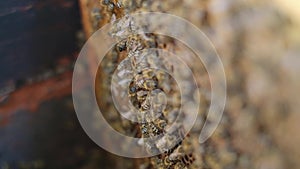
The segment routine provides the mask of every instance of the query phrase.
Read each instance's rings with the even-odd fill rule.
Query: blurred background
[[[84,169],[105,168],[126,168],[115,162],[121,160],[129,163],[131,168],[133,159],[121,158],[104,151],[93,142],[83,131],[74,112],[71,91],[71,85],[73,65],[80,50],[85,41],[96,28],[94,22],[96,9],[102,9],[99,1],[87,0],[78,1],[74,0],[1,0],[0,7],[0,169],[24,168],[80,168]],[[299,8],[300,2],[292,0],[261,1],[257,0],[241,1],[226,0],[180,1],[178,6],[171,6],[173,0],[169,2],[161,2],[162,7],[157,9],[179,15],[189,20],[205,32],[214,44],[224,64],[228,82],[228,97],[225,114],[230,120],[231,141],[234,147],[241,156],[237,156],[242,164],[237,166],[250,166],[263,169],[299,168],[300,150],[300,122],[300,95],[300,12]],[[100,16],[99,22],[105,22]]]

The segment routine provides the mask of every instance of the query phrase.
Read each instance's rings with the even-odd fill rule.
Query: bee
[[[166,156],[164,159],[164,164],[165,168],[170,169],[168,168],[172,168],[175,164],[175,162],[169,159],[169,156]]]
[[[109,0],[103,0],[102,3],[102,4],[106,6],[108,11],[111,12],[114,10],[115,6],[114,2],[113,2]]]
[[[98,21],[101,19],[101,15],[100,10],[99,8],[93,8],[91,12],[91,17]]]
[[[118,1],[116,4],[117,7],[120,8],[122,7],[122,2]]]
[[[109,13],[110,12],[117,13],[121,11],[117,11],[121,9],[122,5],[123,4],[119,1],[115,2],[116,1],[107,0],[103,0],[102,3],[102,5],[106,6],[106,7]]]
[[[155,76],[155,72],[151,69],[147,68],[149,69],[146,69],[142,72],[143,76],[150,78],[154,77]]]
[[[160,127],[160,130],[164,130],[167,125],[167,120],[163,119],[156,119],[155,122],[157,125],[159,129]]]
[[[137,72],[141,72],[145,69],[149,67],[149,63],[148,63],[144,60],[139,61],[141,62],[136,63],[136,65],[135,69]],[[139,53],[138,55],[140,55]]]
[[[145,101],[147,97],[148,93],[148,92],[144,90],[141,90],[136,93],[137,97],[137,100],[141,103]]]
[[[102,16],[100,12],[100,9],[98,8],[93,8],[90,14],[92,20],[93,28],[97,29],[98,27],[99,22],[102,18]]]
[[[179,141],[174,147],[165,151],[164,154],[170,154],[174,152],[176,148],[177,149],[182,143],[182,141]]]
[[[143,41],[140,36],[141,35],[132,35],[128,37],[127,42],[127,46],[129,50],[134,52],[136,51],[140,51],[144,49],[145,45],[143,42]]]
[[[172,153],[169,157],[170,161],[174,161],[172,162],[176,163],[176,167],[174,168],[182,168],[190,166],[195,160],[195,158],[192,153],[186,154],[176,152]]]
[[[134,95],[137,90],[135,86],[131,86],[129,89],[129,93],[130,95]]]
[[[140,88],[143,88],[143,85],[145,81],[144,79],[139,79],[136,81],[136,85]]]
[[[115,4],[111,2],[106,6],[108,7],[108,11],[113,11],[115,7]]]
[[[156,89],[158,86],[158,79],[155,77],[149,77],[148,74],[144,74],[143,71],[141,72],[142,74],[136,77],[136,84],[138,87],[148,91]]]
[[[147,80],[144,84],[143,87],[148,90],[153,90],[157,88],[158,84],[157,79],[151,79]]]
[[[179,162],[185,166],[190,166],[195,160],[195,158],[191,152],[190,154],[186,154],[182,156],[179,158]]]
[[[149,122],[149,127],[150,127],[152,132],[154,136],[159,135],[162,133],[162,130],[156,126],[152,121],[150,124]]]
[[[121,6],[127,8],[128,8],[128,7],[133,5],[133,1],[131,0],[118,0],[117,4],[118,2],[120,5]]]
[[[147,99],[141,104],[141,108],[144,110],[149,110],[151,105],[150,104],[148,101],[148,99]]]
[[[104,5],[108,5],[110,2],[110,0],[103,0],[102,3]]]
[[[146,77],[145,78],[145,74],[147,74],[148,75],[152,73],[146,73],[141,72],[140,74],[136,75],[129,85],[128,92],[131,102],[136,108],[141,109],[141,111],[148,110],[149,110],[151,106],[150,101],[151,101],[150,92],[153,88],[157,86],[157,82],[153,82],[152,78]]]
[[[149,130],[148,129],[148,124],[146,123],[142,123],[140,129],[141,127],[141,131],[143,135],[144,138],[145,136],[148,137]]]
[[[122,40],[116,45],[118,46],[116,46],[118,51],[121,52],[126,50],[127,48],[126,44],[126,40]]]
[[[150,163],[151,161],[152,166],[156,166],[157,169],[165,169],[163,159],[161,156],[154,156],[153,158],[152,156]]]

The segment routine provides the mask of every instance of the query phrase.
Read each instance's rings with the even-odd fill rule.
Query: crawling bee
[[[143,88],[143,85],[145,81],[145,80],[141,78],[136,80],[136,84],[139,88]]]
[[[114,20],[116,19],[113,17],[120,18],[123,14],[123,10],[122,8],[123,6],[121,2],[117,0],[102,0],[102,4],[107,11],[107,13],[111,16],[109,17],[114,18],[113,20]]]
[[[102,3],[104,5],[107,7],[108,11],[110,11],[110,12],[114,10],[115,5],[114,2],[113,2],[110,0],[103,0]]]
[[[150,102],[151,100],[150,95],[151,91],[157,88],[158,80],[154,75],[154,73],[148,70],[144,72],[142,72],[140,73],[135,76],[129,85],[128,93],[132,104],[138,109],[145,110],[149,110],[151,106]]]
[[[150,126],[153,135],[156,136],[161,134],[162,132],[162,130],[156,126],[152,121],[150,124],[149,122],[149,128]]]
[[[148,99],[141,104],[141,108],[144,110],[149,110],[151,106],[149,102],[148,103]]]
[[[190,166],[195,160],[194,155],[190,153],[191,154],[174,153],[167,155],[164,157],[164,168],[171,169],[181,169]]]
[[[150,79],[144,82],[146,83],[142,84],[145,85],[143,87],[148,90],[152,90],[156,88],[157,88],[158,84],[158,82],[157,78],[154,77],[153,79]]]
[[[92,20],[93,28],[97,29],[99,22],[102,18],[102,16],[100,12],[100,9],[98,8],[93,8],[93,9],[90,14]]]
[[[169,157],[170,156],[166,156],[164,159],[164,167],[168,169],[172,168],[173,166],[174,168],[175,163],[176,165],[175,161],[170,160]]]
[[[101,19],[101,15],[100,10],[99,8],[93,8],[90,15],[91,15],[91,17],[98,21]]]
[[[117,0],[116,6],[119,8],[123,7],[122,6],[122,2],[118,1]]]
[[[174,147],[165,151],[164,154],[168,155],[169,154],[173,153],[175,150],[176,149],[182,144],[182,141],[179,141]]]
[[[125,40],[121,40],[116,46],[117,50],[120,52],[125,51],[127,49],[126,42],[126,38]]]
[[[103,0],[102,3],[104,5],[108,5],[110,2],[110,0]]]
[[[178,169],[179,167],[181,168],[190,166],[195,160],[195,158],[191,152],[190,154],[181,155],[183,154],[178,155],[177,160]]]
[[[150,161],[152,165],[153,166],[148,166],[151,168],[153,168],[154,165],[157,169],[165,169],[165,167],[163,157],[159,156],[154,156],[156,157],[152,157]]]
[[[133,52],[140,51],[144,49],[145,47],[144,41],[141,39],[140,35],[132,35],[128,37],[127,40],[126,44],[128,49],[129,50]]]
[[[132,96],[136,94],[137,89],[135,85],[134,84],[130,84],[129,89],[129,93],[128,91],[129,95],[133,95]]]
[[[149,133],[148,124],[146,123],[142,123],[140,129],[141,127],[142,136],[145,138],[149,137]]]
[[[139,77],[143,79],[143,83],[138,84],[144,89],[147,90],[153,90],[157,88],[158,86],[158,80],[156,76],[154,71],[150,69],[147,69],[142,71],[140,76],[142,77]]]
[[[194,155],[190,153],[191,154],[186,154],[174,152],[175,153],[173,153],[169,155],[165,155],[164,160],[164,167],[170,169],[181,169],[190,166],[195,160]]]
[[[148,92],[144,90],[140,90],[136,93],[137,99],[141,105],[146,99],[148,94]]]
[[[164,129],[167,125],[167,120],[163,119],[156,119],[155,122],[160,129],[163,130],[164,130]]]

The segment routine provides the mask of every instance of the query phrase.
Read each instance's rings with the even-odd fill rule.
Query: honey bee
[[[149,69],[142,70],[144,71],[140,73],[143,75],[143,76],[148,78],[149,79],[155,76],[155,74],[153,70],[148,68]]]
[[[108,11],[111,12],[114,10],[115,6],[116,6],[114,2],[110,0],[103,0],[102,3],[102,4],[106,6]]]
[[[165,151],[164,150],[164,154],[170,154],[174,152],[176,148],[177,149],[182,143],[182,141],[179,141],[174,147]]]
[[[169,156],[166,156],[164,159],[164,164],[165,168],[170,169],[168,168],[172,168],[175,164],[175,162],[169,159]]]
[[[148,92],[144,90],[140,90],[136,93],[137,99],[140,103],[140,104],[146,100],[148,93]]]
[[[100,10],[99,8],[93,8],[91,12],[91,17],[98,21],[101,19],[101,15]]]
[[[158,86],[158,80],[153,71],[154,70],[148,69],[147,70],[143,70],[141,73],[140,78],[139,76],[140,81],[136,84],[140,85],[138,86],[146,90],[153,90],[157,88]]]
[[[149,122],[149,128],[150,126],[153,135],[156,136],[161,134],[162,132],[162,130],[156,126],[152,121],[150,124]]]
[[[195,159],[192,153],[187,154],[175,152],[171,154],[168,157],[169,161],[170,161],[174,164],[174,168],[182,168],[190,166],[195,160]]]
[[[137,90],[135,86],[131,86],[129,89],[129,93],[130,95],[134,95]]]
[[[103,0],[102,3],[104,5],[108,5],[110,2],[110,0]]]
[[[154,165],[157,169],[165,169],[164,165],[164,161],[162,160],[163,158],[159,155],[151,158],[151,162],[152,166],[149,168],[153,168]]]
[[[150,137],[149,136],[148,124],[147,123],[143,123],[142,122],[141,127],[142,136],[146,138],[146,137]]]
[[[145,81],[144,79],[137,79],[136,84],[139,88],[143,88],[143,85]]]
[[[90,14],[92,20],[93,28],[96,29],[98,28],[99,21],[102,19],[102,14],[101,16],[100,9],[98,8],[93,8],[93,9]]]
[[[164,130],[164,129],[167,125],[167,120],[163,119],[159,119],[155,120],[155,122],[160,129],[163,130]]]
[[[117,1],[116,5],[119,9],[120,8],[122,7],[122,3],[119,1]]]
[[[149,90],[153,90],[153,89],[157,88],[158,84],[157,79],[156,78],[152,78],[154,79],[149,80],[144,83],[144,88]]]
[[[179,163],[183,164],[185,167],[190,166],[195,160],[195,158],[191,152],[190,154],[186,154],[180,157],[179,159]]]
[[[121,40],[116,46],[118,51],[121,52],[126,50],[127,49],[126,42],[126,38],[125,40]]]
[[[104,5],[107,11],[107,14],[108,12],[111,16],[109,17],[117,17],[117,18],[121,17],[122,13],[123,15],[122,3],[120,1],[112,0],[103,0],[102,3],[102,5]]]
[[[139,51],[143,50],[145,46],[142,39],[141,39],[140,35],[132,35],[127,38],[127,43],[126,43],[129,50],[135,52],[135,51]]]
[[[113,11],[115,6],[115,4],[111,2],[107,5],[108,7],[108,11]]]
[[[147,98],[141,105],[141,108],[144,110],[149,110],[151,105],[150,104]]]
[[[156,89],[158,85],[158,79],[155,77],[153,72],[149,70],[145,70],[145,71],[138,73],[133,79],[129,85],[128,93],[131,101],[136,108],[139,109],[141,108],[141,110],[149,110],[151,106],[151,91]]]

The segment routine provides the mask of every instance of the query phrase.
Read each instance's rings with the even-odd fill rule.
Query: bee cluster
[[[282,140],[281,134],[274,130],[274,125],[281,121],[283,117],[275,115],[278,111],[289,111],[278,108],[280,101],[274,103],[272,99],[268,99],[268,104],[260,104],[264,97],[257,97],[257,94],[262,95],[265,91],[257,89],[257,92],[250,92],[246,90],[256,84],[255,78],[251,78],[253,73],[261,79],[269,79],[262,74],[263,68],[257,69],[257,65],[266,56],[276,56],[281,52],[275,52],[267,49],[274,47],[274,38],[285,37],[285,31],[269,31],[280,25],[286,25],[281,21],[286,20],[278,16],[279,12],[259,1],[240,2],[213,0],[201,1],[191,0],[187,1],[171,0],[166,1],[152,0],[101,0],[100,10],[92,10],[95,6],[89,8],[90,17],[97,21],[97,28],[102,25],[113,22],[122,17],[128,18],[125,22],[117,24],[112,28],[118,33],[112,34],[119,42],[114,50],[108,54],[107,62],[102,63],[106,66],[102,77],[103,87],[100,94],[106,99],[110,96],[106,92],[110,80],[103,82],[112,71],[111,65],[119,65],[120,79],[125,78],[128,84],[121,95],[127,96],[134,108],[138,110],[140,123],[136,125],[112,115],[112,106],[105,107],[110,117],[110,122],[115,120],[114,127],[120,130],[124,129],[138,137],[158,139],[148,142],[138,142],[150,151],[162,152],[161,155],[141,160],[135,167],[126,167],[143,169],[156,168],[258,168],[262,166],[269,168],[285,168],[286,160],[294,157],[293,153],[286,154],[277,147],[276,143],[281,144],[275,139],[278,135],[278,140]],[[117,37],[125,34],[132,29],[131,19],[126,15],[145,11],[155,11],[171,13],[187,19],[206,33],[216,46],[226,64],[225,71],[227,75],[228,97],[228,103],[224,112],[222,120],[214,134],[204,143],[199,145],[198,136],[202,128],[202,124],[206,119],[206,111],[210,103],[210,85],[207,73],[200,64],[190,62],[190,66],[194,64],[193,71],[201,72],[201,76],[196,80],[201,89],[201,104],[199,114],[202,121],[197,123],[188,137],[179,142],[180,132],[174,133],[173,137],[167,131],[179,116],[180,94],[173,85],[169,77],[158,71],[151,69],[154,64],[163,69],[163,65],[169,65],[159,55],[154,53],[144,58],[142,51],[148,47],[169,49],[173,51],[180,51],[180,46],[165,38],[150,34],[134,35],[127,37]],[[252,45],[254,41],[258,43],[265,42],[258,46],[265,50],[263,54]],[[270,73],[269,62],[264,62],[266,72]],[[176,124],[175,131],[184,130],[180,124]],[[269,85],[279,84],[269,80],[264,82]],[[267,98],[278,98],[275,92]],[[275,104],[274,109],[264,105]],[[184,57],[189,62],[188,55],[184,53]],[[127,63],[120,65],[121,60]],[[279,49],[276,42],[275,49]],[[129,160],[126,164],[136,160]],[[271,123],[264,124],[265,120]],[[171,68],[166,69],[172,73]],[[248,29],[250,24],[253,29]],[[273,132],[273,136],[267,132]],[[161,137],[162,133],[166,137]]]
[[[120,93],[120,95],[127,95],[133,107],[138,113],[136,118],[139,122],[137,125],[138,129],[136,136],[142,137],[139,146],[142,146],[150,153],[160,154],[145,161],[140,167],[155,168],[183,168],[191,166],[195,160],[195,156],[190,149],[189,143],[185,139],[185,129],[183,125],[174,121],[178,118],[183,118],[184,115],[180,115],[181,100],[180,91],[175,81],[169,73],[172,73],[172,66],[170,66],[167,59],[160,56],[158,52],[152,51],[146,49],[153,48],[161,48],[157,42],[160,37],[153,34],[132,34],[126,38],[121,36],[126,32],[131,32],[131,18],[127,16],[127,19],[121,23],[116,20],[115,26],[110,34],[119,41],[116,46],[116,50],[123,58],[122,62],[118,65],[119,76],[115,79],[116,83],[121,83],[128,80],[126,87],[123,91],[128,91],[125,93]],[[102,4],[116,3],[117,2],[107,1]]]
[[[192,164],[194,160],[194,157],[192,153],[186,153],[182,146],[184,138],[184,128],[180,123],[174,124],[176,119],[179,115],[179,111],[181,104],[180,97],[177,96],[180,92],[171,76],[164,71],[168,67],[166,62],[162,63],[162,61],[155,52],[141,57],[143,54],[142,50],[147,47],[143,45],[148,43],[132,42],[135,38],[129,37],[126,43],[130,41],[132,46],[126,48],[132,48],[128,52],[127,58],[123,59],[128,61],[130,70],[134,76],[130,81],[127,90],[127,94],[131,103],[139,113],[137,118],[139,122],[140,134],[141,138],[150,138],[146,141],[139,144],[144,146],[149,153],[157,153],[162,155],[151,158],[149,165],[155,168],[183,168]],[[152,68],[153,64],[161,66],[161,70]],[[144,40],[139,37],[138,40]],[[167,70],[172,72],[172,69]]]

